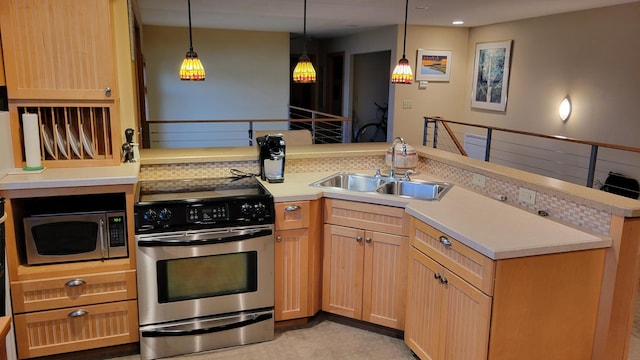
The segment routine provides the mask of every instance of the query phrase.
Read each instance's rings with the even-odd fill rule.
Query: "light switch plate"
[[[535,205],[536,192],[535,191],[524,188],[520,188],[519,191],[518,200],[525,203],[533,205]]]
[[[403,109],[410,109],[412,108],[412,104],[411,100],[403,100]]]

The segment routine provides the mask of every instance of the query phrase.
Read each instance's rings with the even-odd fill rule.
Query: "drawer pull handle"
[[[111,95],[111,88],[107,87],[105,87],[104,92],[105,92],[105,96],[108,97],[112,96]]]
[[[277,243],[278,242],[282,241],[282,237],[281,236],[277,236],[276,239]]]
[[[434,277],[436,280],[441,280],[442,276],[440,275],[442,274],[436,273],[435,272]]]
[[[357,242],[361,242],[362,240],[362,236],[357,236],[356,239]]]
[[[372,241],[371,237],[366,237],[365,240],[366,243],[371,243]]]
[[[86,281],[85,281],[81,279],[72,279],[74,280],[70,280],[65,283],[65,286],[70,287],[74,287],[86,285]]]
[[[446,284],[448,283],[448,279],[446,277],[442,277],[440,280],[441,284]]]
[[[296,205],[289,205],[284,208],[284,210],[288,212],[292,212],[300,209],[300,206]]]
[[[451,242],[447,237],[443,236],[441,236],[440,235],[439,240],[444,246],[449,247],[453,244]]]
[[[80,317],[88,315],[88,311],[80,309],[78,310],[76,310],[69,313],[68,316],[73,318]]]

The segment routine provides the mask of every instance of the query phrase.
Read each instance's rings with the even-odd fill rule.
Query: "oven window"
[[[187,258],[163,260],[157,262],[158,294],[158,301],[162,303],[251,292],[257,291],[257,251]]]
[[[71,255],[95,252],[98,241],[98,223],[90,221],[61,221],[33,226],[31,230],[34,244],[39,255]]]

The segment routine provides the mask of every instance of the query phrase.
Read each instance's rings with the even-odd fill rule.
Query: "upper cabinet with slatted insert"
[[[64,167],[116,165],[120,163],[121,129],[117,79],[118,72],[116,54],[129,57],[128,33],[122,38],[123,31],[115,28],[127,15],[127,2],[110,0],[0,0],[0,29],[11,122],[11,137],[16,167],[22,167],[25,163],[22,123],[22,113],[34,113],[38,115],[40,134],[40,149],[43,165],[47,167]],[[126,50],[115,51],[121,47]]]
[[[10,99],[41,100],[108,100],[114,98],[114,50],[109,0],[0,0],[0,25],[4,54],[3,53],[7,88]]]

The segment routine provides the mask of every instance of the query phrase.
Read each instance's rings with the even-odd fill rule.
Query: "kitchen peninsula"
[[[622,268],[635,271],[624,259],[612,259],[610,253],[621,246],[638,242],[637,222],[640,217],[640,202],[531,174],[423,147],[416,147],[420,158],[415,179],[445,181],[455,184],[440,201],[434,202],[407,199],[395,196],[316,188],[307,185],[328,175],[342,171],[373,174],[369,166],[378,166],[386,173],[385,156],[388,144],[334,144],[334,145],[288,146],[285,169],[285,182],[281,184],[263,183],[273,195],[276,203],[307,202],[321,206],[310,221],[327,222],[328,198],[342,206],[359,203],[404,210],[406,219],[412,218],[411,222],[403,223],[398,235],[411,242],[412,248],[425,250],[425,246],[441,246],[430,242],[444,236],[462,249],[463,253],[485,259],[487,267],[475,280],[462,269],[445,258],[437,258],[437,251],[430,254],[451,273],[449,279],[459,276],[487,297],[493,297],[493,322],[506,321],[504,317],[513,313],[501,313],[494,308],[510,309],[504,302],[504,269],[517,269],[519,265],[539,267],[538,259],[551,259],[556,256],[562,262],[575,261],[575,272],[581,272],[587,264],[590,272],[576,276],[588,286],[591,298],[580,311],[591,310],[589,316],[575,312],[571,316],[584,318],[587,331],[580,336],[595,338],[594,349],[616,345],[607,341],[607,334],[626,325],[612,322],[617,311],[631,311],[632,278],[625,281],[619,274]],[[116,171],[110,176],[97,175],[100,170],[64,177],[65,169],[47,169],[44,173],[31,175],[10,175],[0,180],[0,193],[9,195],[13,192],[40,189],[50,196],[56,187],[96,186],[140,180],[216,177],[229,176],[231,168],[248,173],[258,173],[257,152],[254,147],[211,149],[142,149],[140,163],[123,165],[115,168],[128,169],[124,175]],[[323,268],[318,265],[309,271],[310,288],[319,287],[327,274],[327,262]],[[325,292],[318,289],[309,296],[310,314],[320,308],[325,309]],[[537,192],[536,205],[519,204],[517,194],[520,186]],[[321,261],[322,242],[319,236],[316,244],[310,244],[310,263]],[[491,358],[500,358],[500,351],[512,351],[502,345],[491,344],[488,349],[485,341],[484,349]],[[480,187],[471,182],[474,174],[486,177],[485,187]],[[539,277],[531,276],[531,286],[541,286],[544,279]],[[589,254],[586,262],[564,254]],[[614,292],[615,288],[626,290],[629,300]],[[540,209],[548,213],[548,218],[537,215]],[[544,264],[549,271],[555,269],[552,262]],[[525,280],[530,275],[525,271],[519,271]],[[580,345],[591,352],[591,343]],[[532,299],[541,299],[542,294],[535,294]],[[10,266],[20,267],[15,260]],[[404,329],[400,318],[398,328]],[[482,282],[487,273],[488,283]]]

